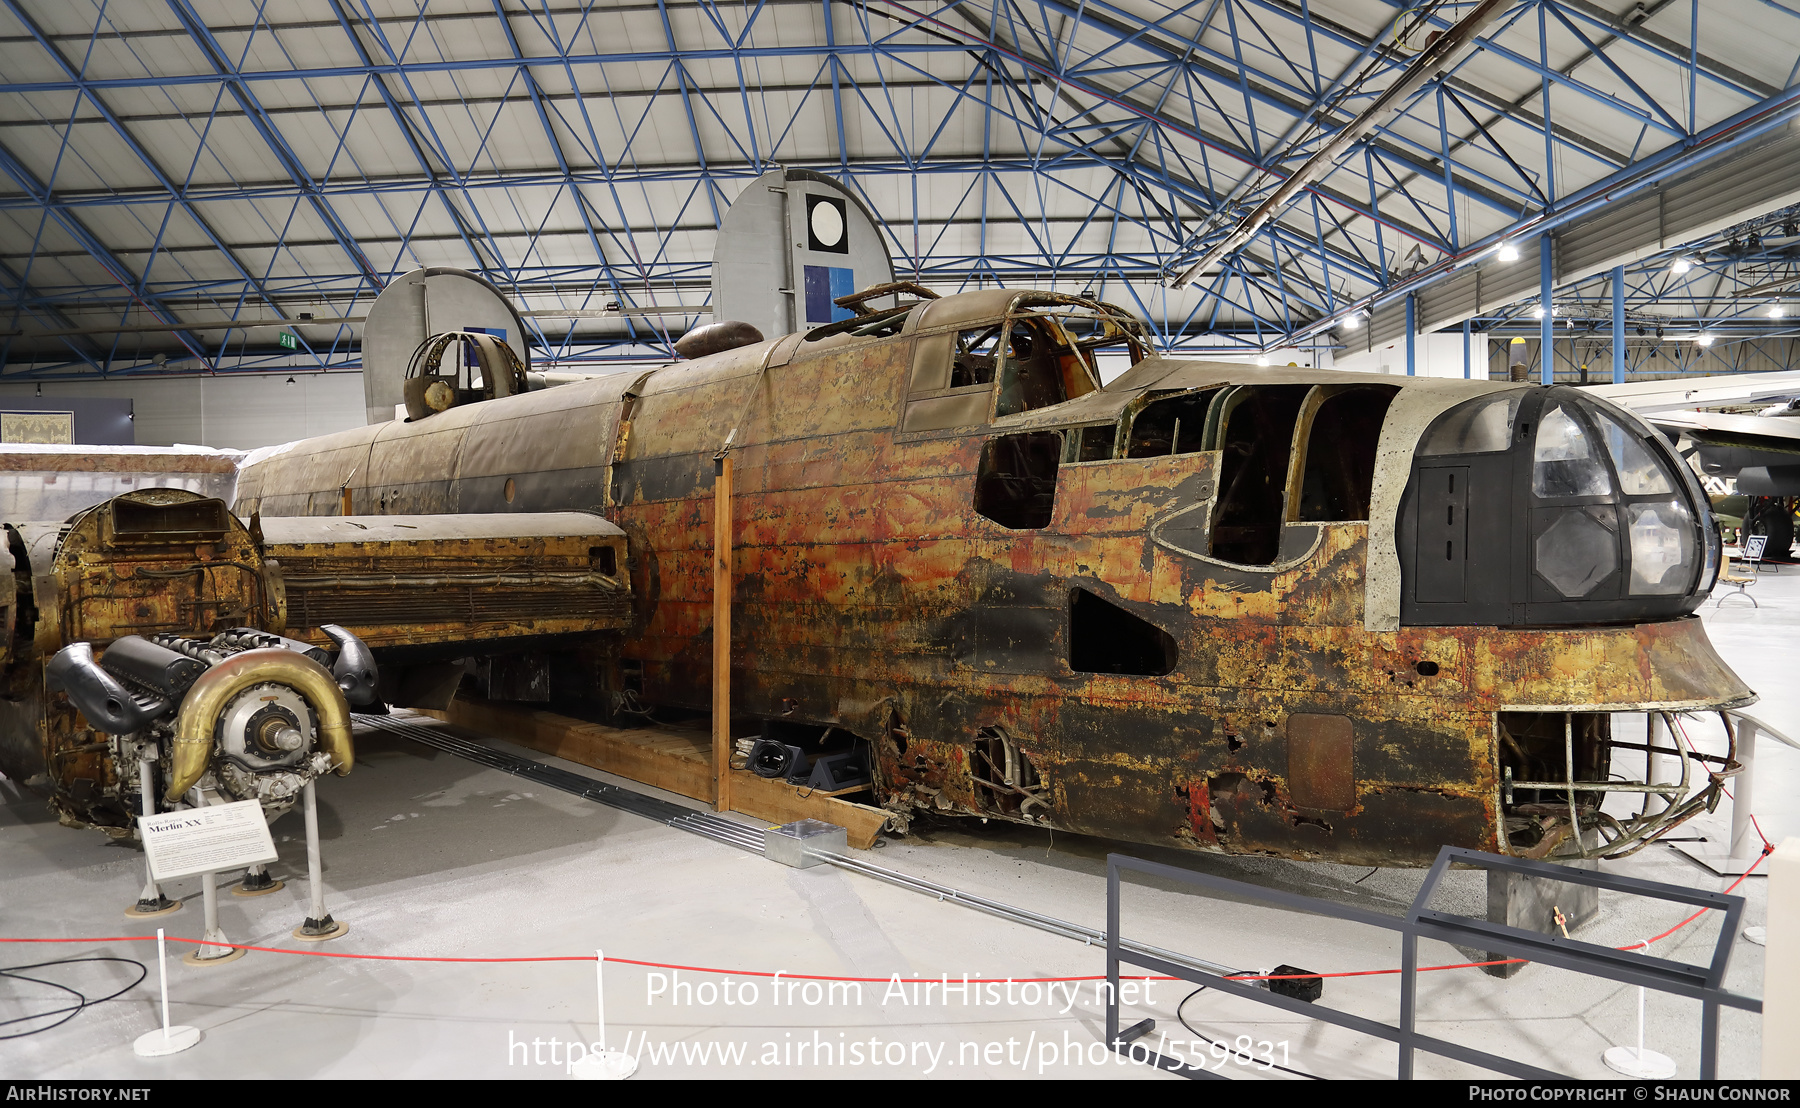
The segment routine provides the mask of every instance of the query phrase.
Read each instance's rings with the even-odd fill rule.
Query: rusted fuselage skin
[[[918,810],[980,815],[1148,843],[1382,865],[1428,863],[1442,844],[1505,851],[1498,712],[1700,709],[1743,703],[1754,696],[1716,656],[1697,619],[1536,630],[1399,626],[1393,527],[1419,433],[1437,414],[1500,385],[1147,359],[1106,388],[1006,416],[974,386],[936,380],[928,363],[943,337],[1023,310],[1015,293],[973,293],[916,306],[899,334],[790,336],[713,356],[311,440],[246,466],[239,479],[240,514],[336,514],[346,481],[355,513],[599,510],[630,535],[637,621],[621,652],[648,703],[708,707],[714,457],[735,427],[733,701],[737,716],[839,726],[871,742],[878,797],[900,826]],[[1364,518],[1280,523],[1279,554],[1259,566],[1209,556],[1192,523],[1212,517],[1227,451],[1190,449],[1178,426],[1160,456],[1132,458],[1134,423],[1149,401],[1246,382],[1296,387],[1362,385],[1391,391]],[[979,502],[992,493],[996,442],[1051,434],[1063,452],[1028,521],[998,522]],[[1166,667],[1126,662],[1114,673],[1085,660],[1124,612],[1132,635],[1167,636]],[[1100,605],[1114,622],[1082,633],[1078,604]],[[1080,447],[1089,428],[1111,446]]]

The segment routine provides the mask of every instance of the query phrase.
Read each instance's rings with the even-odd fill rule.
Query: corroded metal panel
[[[1327,714],[1297,713],[1288,717],[1286,731],[1288,751],[1288,783],[1294,804],[1299,808],[1347,812],[1356,805],[1353,724],[1348,716]]]
[[[1283,522],[1273,565],[1232,565],[1208,556],[1208,523],[1219,495],[1220,451],[1060,464],[1047,525],[1011,529],[975,512],[984,440],[996,434],[1119,421],[1121,442],[1138,399],[1235,382],[1336,387],[1358,379],[1327,371],[1146,360],[1105,390],[976,429],[907,433],[903,408],[915,370],[912,336],[880,341],[837,333],[811,343],[795,337],[612,381],[482,404],[467,436],[492,434],[480,453],[462,448],[459,510],[500,513],[595,505],[588,475],[612,462],[604,512],[628,536],[632,573],[631,628],[620,649],[646,702],[705,710],[710,700],[714,456],[735,428],[733,700],[742,716],[839,727],[871,742],[879,799],[900,826],[919,810],[961,813],[1190,848],[1381,864],[1422,864],[1444,843],[1507,850],[1497,713],[1521,710],[1594,712],[1719,707],[1751,698],[1691,619],[1553,630],[1400,626],[1387,610],[1395,589],[1394,515],[1418,432],[1449,405],[1504,385],[1367,377],[1398,392],[1380,440],[1370,522]],[[1176,644],[1171,673],[1087,672],[1071,668],[1072,590],[1080,589]],[[920,343],[935,325],[1001,316],[1012,292],[933,301],[919,316]],[[323,481],[332,465],[289,459],[283,503],[329,504],[299,471]]]

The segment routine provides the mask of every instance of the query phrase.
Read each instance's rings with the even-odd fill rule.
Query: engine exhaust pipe
[[[338,625],[326,624],[318,628],[339,647],[339,655],[332,668],[332,674],[349,703],[358,707],[366,707],[376,702],[379,677],[378,667],[372,652],[364,642]]]
[[[53,657],[46,670],[46,685],[49,691],[65,691],[71,702],[95,729],[112,734],[128,734],[136,731],[168,709],[169,701],[158,696],[139,701],[115,678],[104,670],[94,656],[91,643],[77,642],[64,647]]]
[[[348,775],[354,763],[350,714],[346,696],[331,673],[317,662],[298,653],[277,647],[248,650],[228,657],[198,678],[181,704],[175,730],[171,773],[164,799],[172,805],[202,778],[212,757],[217,722],[228,701],[252,684],[268,682],[288,685],[301,695],[319,716],[319,745],[331,757],[337,775]]]

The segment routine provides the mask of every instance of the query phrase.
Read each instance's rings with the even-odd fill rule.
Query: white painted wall
[[[1459,332],[1419,335],[1415,343],[1415,376],[1462,378],[1465,374],[1463,335]],[[1360,349],[1355,332],[1346,338],[1351,349],[1338,353],[1334,366],[1339,369],[1366,372],[1383,372],[1404,377],[1407,371],[1407,355],[1404,337],[1377,346],[1372,350]],[[1487,332],[1472,332],[1469,338],[1467,366],[1471,377],[1478,380],[1487,380],[1489,360]]]
[[[131,378],[89,382],[48,382],[43,386],[45,399],[57,396],[131,398],[137,446],[201,445],[218,448],[251,449],[365,425],[364,398],[360,372],[292,374],[294,385],[287,384],[288,374],[149,379]],[[34,396],[35,384],[0,384],[0,396]]]

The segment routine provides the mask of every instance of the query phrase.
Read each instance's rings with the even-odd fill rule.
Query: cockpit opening
[[[1393,386],[1357,386],[1321,386],[1307,399],[1296,431],[1288,500],[1288,519],[1298,522],[1340,522],[1368,520],[1377,447],[1382,425],[1397,388]]]
[[[1221,450],[1219,495],[1214,512],[1207,553],[1220,560],[1247,565],[1271,565],[1278,557],[1283,520],[1289,456],[1302,406],[1313,387],[1306,385],[1251,385],[1224,389],[1210,405],[1205,428],[1205,448]]]
[[[1095,390],[1099,386],[1086,352],[1062,326],[1059,317],[1046,312],[1012,318],[1008,331],[1006,353],[995,415],[1001,417],[1059,404]]]

